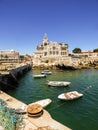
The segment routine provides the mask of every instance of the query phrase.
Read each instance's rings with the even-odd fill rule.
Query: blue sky
[[[64,42],[68,44],[70,53],[74,48],[81,48],[82,51],[86,51],[91,50],[98,48],[98,0],[0,0],[0,50],[9,50],[13,49],[17,51],[21,54],[28,54],[32,55],[36,48],[39,43],[42,43],[42,40],[45,32],[47,34],[49,41]]]

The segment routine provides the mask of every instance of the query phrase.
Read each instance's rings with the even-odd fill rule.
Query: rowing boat
[[[58,99],[65,100],[72,100],[77,99],[83,96],[83,94],[76,91],[73,91],[69,92],[63,93],[58,96]]]
[[[30,103],[32,104],[36,104],[35,103],[41,105],[44,109],[46,107],[53,101],[51,99],[47,98],[48,99],[44,99],[34,102],[34,103]],[[30,105],[30,104],[29,104],[29,105]]]
[[[53,87],[58,86],[67,86],[72,82],[60,81],[48,81],[48,85],[51,86],[55,86]]]

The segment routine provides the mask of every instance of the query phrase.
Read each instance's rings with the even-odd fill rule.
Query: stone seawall
[[[65,70],[67,69],[71,70],[80,69],[87,69],[91,68],[98,69],[98,57],[73,57],[67,56],[69,57],[63,57],[58,59],[56,58],[52,60],[52,61],[48,59],[48,63],[47,61],[46,63],[47,59],[44,58],[44,60],[40,59],[41,60],[35,60],[37,61],[33,63],[33,69],[61,69]]]
[[[26,64],[28,65],[21,66],[11,70],[9,72],[1,73],[0,76],[0,90],[6,91],[7,90],[15,88],[17,86],[19,78],[21,78],[21,76],[25,74],[27,72],[32,68],[30,64]]]
[[[43,65],[36,65],[31,68],[34,70],[43,70],[47,69],[52,70],[71,70],[84,69],[93,69],[91,68],[95,69],[98,69],[98,65],[89,64],[77,65],[72,65],[74,66],[70,65],[59,64],[57,65],[53,65],[49,66],[51,65],[44,66],[46,65],[41,66]]]

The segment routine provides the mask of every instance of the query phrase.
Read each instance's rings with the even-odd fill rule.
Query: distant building
[[[8,61],[8,62],[12,61],[16,61],[16,63],[19,59],[19,52],[17,52],[14,50],[0,50],[0,60],[3,61]]]
[[[94,57],[92,58],[97,57],[98,57],[98,52],[86,51],[87,52],[76,53],[72,53],[71,56],[74,57],[78,58],[87,57]]]
[[[46,57],[48,58],[57,57],[55,58],[60,57],[68,56],[68,44],[64,43],[56,42],[49,42],[48,39],[47,35],[45,33],[42,44],[39,44],[37,47],[37,49],[34,53],[34,57],[37,58],[46,58]]]

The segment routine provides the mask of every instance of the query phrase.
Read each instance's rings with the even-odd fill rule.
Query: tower
[[[43,44],[44,46],[48,45],[49,41],[48,43],[48,38],[46,33],[45,32],[43,40]]]

